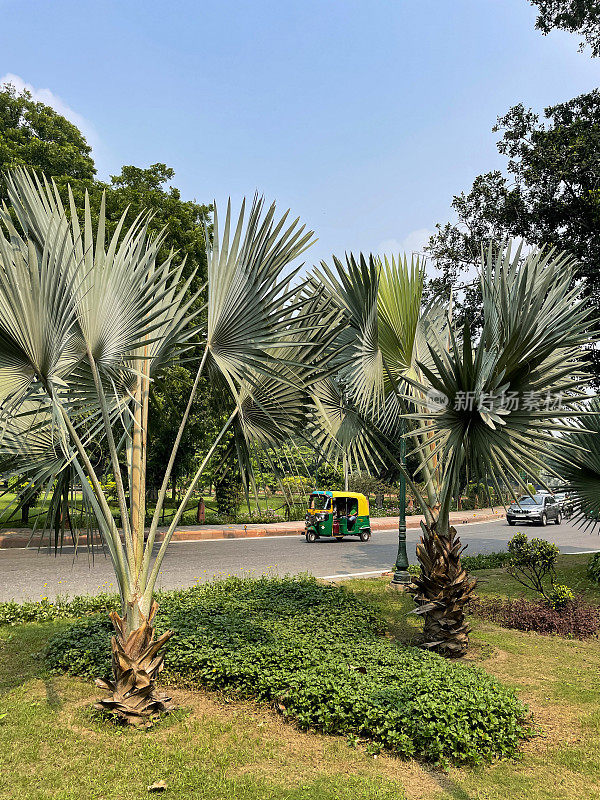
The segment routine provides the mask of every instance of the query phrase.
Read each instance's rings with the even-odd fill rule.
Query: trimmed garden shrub
[[[580,639],[588,638],[598,633],[600,629],[600,608],[586,604],[580,597],[568,599],[561,606],[553,607],[544,600],[529,600],[522,598],[511,600],[491,597],[474,600],[470,605],[470,612],[505,627],[523,631],[532,631],[544,634],[553,634]],[[566,589],[571,594],[567,587],[558,587],[554,589]]]
[[[510,557],[506,570],[522,585],[533,590],[543,597],[548,598],[547,591],[544,586],[544,579],[549,578],[553,581],[559,549],[556,545],[540,538],[532,538],[530,541],[525,533],[518,533],[508,542],[508,550]]]
[[[476,763],[516,753],[521,738],[528,735],[527,711],[515,694],[478,668],[453,663],[413,647],[401,646],[383,635],[383,623],[373,609],[343,588],[319,585],[313,578],[261,579],[230,579],[161,595],[157,627],[176,631],[166,652],[167,679],[192,687],[203,687],[269,702],[301,727],[361,738],[405,756],[421,756],[435,763]],[[78,622],[54,637],[46,652],[47,663],[54,669],[88,677],[108,671],[110,624],[104,617]]]
[[[555,610],[561,610],[566,608],[569,604],[573,604],[575,597],[574,593],[568,586],[559,584],[553,583],[551,592],[548,597],[548,604]]]
[[[508,543],[509,558],[506,569],[509,574],[525,587],[534,591],[544,599],[550,608],[558,611],[574,600],[574,594],[570,587],[563,585],[557,585],[555,581],[555,571],[559,548],[554,544],[542,539],[536,538],[529,540],[525,534],[519,532]],[[549,579],[550,587],[544,584]]]
[[[462,565],[467,571],[471,572],[475,570],[492,569],[500,568],[506,565],[510,557],[508,552],[502,551],[497,552],[485,553],[472,556],[462,556],[461,561]]]

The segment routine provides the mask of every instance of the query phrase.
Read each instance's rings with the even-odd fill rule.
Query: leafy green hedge
[[[473,556],[462,556],[461,561],[464,568],[469,572],[480,570],[501,568],[507,564],[510,556],[508,552],[501,551],[484,554],[480,554]],[[409,565],[408,570],[409,574],[414,575],[419,575],[421,570],[418,564]]]
[[[510,556],[509,552],[503,551],[497,551],[499,552],[484,553],[472,556],[463,556],[461,562],[465,569],[469,571],[485,569],[494,569],[503,567],[507,564]]]
[[[321,585],[311,578],[231,579],[162,595],[157,627],[176,631],[166,650],[167,678],[191,687],[202,686],[273,703],[284,715],[297,721],[299,727],[369,739],[372,747],[386,748],[406,756],[420,756],[437,763],[474,763],[516,753],[521,738],[527,735],[526,710],[513,692],[479,669],[449,662],[436,655],[398,644],[383,635],[382,621],[370,607],[342,588]],[[106,675],[109,661],[109,621],[102,617],[77,622],[57,635],[50,643],[45,657],[52,668],[84,676]]]
[[[71,619],[121,609],[121,604],[117,594],[101,593],[97,595],[76,596],[72,598],[60,597],[52,601],[46,598],[39,601],[19,603],[12,601],[0,602],[0,625],[13,625],[31,622],[42,622],[63,619]]]

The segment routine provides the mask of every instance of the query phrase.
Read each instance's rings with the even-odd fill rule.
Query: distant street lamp
[[[406,480],[404,472],[406,465],[406,439],[401,435],[400,448],[400,462],[402,469],[399,488],[399,514],[398,537],[398,548],[396,560],[394,567],[394,574],[391,584],[397,586],[404,586],[410,583],[410,575],[408,571],[409,562],[408,561],[406,545]]]

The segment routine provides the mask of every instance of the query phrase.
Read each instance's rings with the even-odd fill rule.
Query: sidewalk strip
[[[325,576],[314,576],[321,579],[326,580],[330,580],[344,578],[348,578],[365,576],[370,575],[381,575],[391,571],[390,566],[374,571],[363,572],[353,573],[345,573],[333,575]]]

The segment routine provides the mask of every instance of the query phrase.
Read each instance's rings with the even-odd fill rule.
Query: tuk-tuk
[[[310,495],[308,512],[306,516],[305,529],[306,542],[313,543],[319,538],[334,537],[338,540],[342,540],[344,536],[358,536],[362,542],[368,541],[371,535],[368,500],[363,494],[343,491],[315,491]]]

